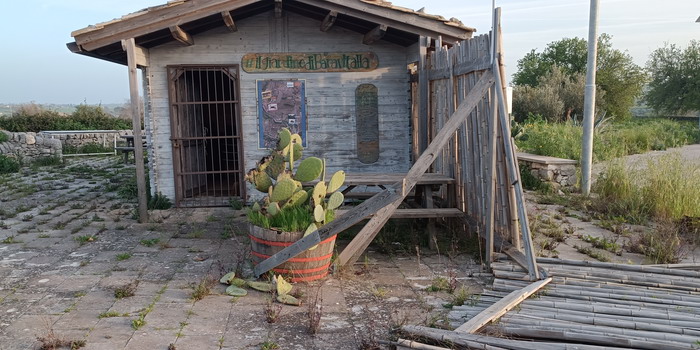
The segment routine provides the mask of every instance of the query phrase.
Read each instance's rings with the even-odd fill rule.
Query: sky
[[[125,103],[129,94],[127,68],[117,64],[71,53],[64,44],[72,41],[71,31],[115,18],[147,7],[163,3],[167,0],[34,0],[6,1],[0,7],[0,37],[3,47],[0,51],[0,103],[78,104]],[[643,66],[653,50],[669,43],[685,47],[691,39],[700,40],[700,23],[694,23],[700,14],[700,0],[600,0],[599,32],[613,35],[613,47],[629,52],[636,63]],[[517,60],[533,49],[540,51],[549,43],[567,37],[588,38],[589,0],[496,0],[496,6],[502,7],[502,22],[507,74],[512,75],[517,69]],[[394,0],[393,4],[414,9],[426,7],[426,12],[460,19],[464,24],[477,29],[477,34],[489,32],[491,25],[491,0]]]

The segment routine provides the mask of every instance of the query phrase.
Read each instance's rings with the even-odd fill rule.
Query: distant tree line
[[[618,120],[625,120],[631,117],[630,109],[640,97],[657,113],[673,114],[700,110],[700,42],[693,40],[685,50],[673,45],[667,45],[654,51],[651,55],[645,69],[635,64],[628,53],[613,48],[611,35],[603,34],[598,38],[598,47],[596,81],[596,116],[606,114]],[[562,121],[582,117],[587,57],[587,41],[581,38],[566,38],[549,44],[541,53],[534,49],[518,61],[517,71],[513,77],[514,90],[513,101],[513,112],[517,120],[524,120],[530,115],[539,115],[550,121]],[[642,94],[646,85],[646,93]]]

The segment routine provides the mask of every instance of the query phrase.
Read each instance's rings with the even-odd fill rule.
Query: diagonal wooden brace
[[[339,257],[340,264],[354,263],[371,242],[405,197],[413,188],[422,175],[426,172],[437,156],[472,111],[482,99],[494,82],[494,75],[489,69],[482,76],[447,122],[434,138],[430,144],[417,160],[404,179],[347,212],[339,218],[320,228],[315,232],[263,261],[254,268],[254,276],[259,276],[283,263],[325,239],[342,231],[354,225],[363,220],[371,214],[375,214]]]

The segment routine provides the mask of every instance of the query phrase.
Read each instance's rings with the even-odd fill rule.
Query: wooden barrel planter
[[[276,273],[291,276],[291,282],[304,282],[316,280],[325,277],[328,273],[331,262],[336,236],[334,235],[320,243],[316,249],[306,251],[271,270]],[[303,232],[285,232],[262,228],[254,225],[249,225],[249,236],[251,240],[252,254],[253,261],[256,266],[259,263],[292,244],[303,237]]]

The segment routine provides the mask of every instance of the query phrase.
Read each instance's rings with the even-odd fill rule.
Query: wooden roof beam
[[[453,44],[458,41],[471,38],[473,33],[458,27],[445,24],[435,20],[421,17],[411,13],[402,13],[392,9],[364,3],[359,1],[335,0],[295,0],[297,2],[325,9],[331,11],[336,11],[340,14],[358,18],[376,23],[384,23],[392,28],[419,35],[434,38],[442,35],[444,43]]]
[[[364,35],[362,43],[366,45],[370,45],[377,42],[383,38],[389,26],[382,24],[379,25]]]
[[[204,1],[192,0],[173,4],[159,9],[135,15],[127,20],[119,20],[98,25],[98,29],[87,28],[76,31],[70,34],[75,38],[76,43],[81,46],[84,50],[89,51],[117,42],[125,38],[137,37],[176,25],[189,22],[228,10],[243,7],[257,2],[260,0],[210,0]]]
[[[133,47],[133,57],[135,61],[136,66],[140,68],[147,67],[149,66],[149,50],[141,46],[137,46],[134,42]],[[130,49],[128,46],[130,40],[122,40],[121,45],[122,43],[122,48],[126,53]]]
[[[337,18],[338,12],[336,11],[330,11],[326,16],[322,22],[320,28],[321,32],[325,32],[329,31],[334,24]]]
[[[238,30],[236,25],[229,11],[222,11],[221,14],[224,22],[227,27],[231,32],[235,32]]]
[[[191,35],[185,31],[179,26],[178,25],[174,25],[169,27],[171,33],[174,39],[183,44],[187,46],[189,46],[194,45],[194,41]]]
[[[283,13],[283,7],[282,0],[275,0],[275,18],[281,18]]]

